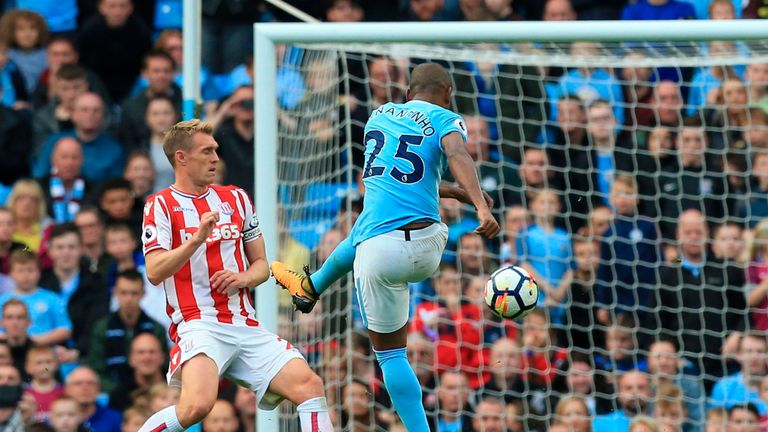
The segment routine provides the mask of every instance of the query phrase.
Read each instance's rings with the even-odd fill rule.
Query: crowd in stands
[[[437,275],[413,288],[408,354],[423,388],[423,400],[435,431],[760,431],[768,424],[768,63],[692,68],[550,68],[479,62],[444,62],[454,78],[455,108],[465,119],[469,132],[467,147],[504,230],[501,238],[489,242],[474,234],[472,212],[450,199],[441,199],[441,216],[449,228],[449,245]],[[0,432],[41,431],[136,432],[151,413],[175,403],[180,393],[164,384],[169,347],[164,291],[146,280],[141,244],[141,216],[146,196],[173,183],[173,171],[162,149],[163,132],[181,118],[182,50],[180,0],[4,0],[0,28],[0,308]],[[297,0],[291,3],[327,21],[505,21],[599,19],[719,19],[768,18],[766,0],[610,0],[403,0],[396,2],[353,0]],[[252,23],[290,18],[260,1],[208,0],[203,2],[202,116],[213,122],[222,160],[216,182],[236,184],[254,193],[254,144]],[[328,323],[327,317],[346,306],[329,297],[311,315],[299,317],[297,338],[352,330],[350,338],[298,345],[325,379],[334,422],[343,430],[405,430],[395,418],[360,322]],[[335,138],[353,143],[351,162],[358,174],[362,165],[362,129],[371,111],[388,102],[403,102],[408,66],[425,60],[353,55],[349,59],[349,94],[331,94],[349,105],[352,135]],[[283,50],[278,78],[281,127],[309,133],[307,144],[334,139],[337,112],[297,123],[312,114],[309,101],[339,78],[334,64],[304,64]],[[483,303],[483,290],[490,274],[505,263],[527,268],[541,289],[540,306],[520,322],[500,321]],[[255,395],[223,380],[218,403],[205,421],[190,430],[255,432]],[[314,239],[286,237],[288,263],[321,263],[348,232],[362,201],[358,199]],[[739,51],[736,43],[712,42],[706,48],[713,54]],[[577,42],[566,48],[574,55],[595,53],[597,44]],[[639,48],[624,55],[643,59]]]

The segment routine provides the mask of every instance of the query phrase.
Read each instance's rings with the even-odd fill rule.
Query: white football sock
[[[139,432],[181,432],[185,430],[180,424],[176,414],[176,406],[170,406],[158,412],[149,418],[145,424],[139,429]]]
[[[325,397],[319,397],[310,399],[297,406],[297,411],[299,415],[302,432],[331,432],[334,430],[328,412],[327,402]]]

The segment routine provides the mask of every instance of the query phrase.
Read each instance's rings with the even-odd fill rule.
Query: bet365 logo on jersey
[[[205,242],[209,243],[222,240],[236,240],[242,238],[242,233],[236,224],[222,224],[213,228],[211,233]],[[198,228],[187,228],[178,230],[182,243],[188,241],[197,232]]]

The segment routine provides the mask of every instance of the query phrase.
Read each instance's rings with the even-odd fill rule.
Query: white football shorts
[[[236,326],[199,320],[194,320],[180,325],[178,331],[179,342],[171,349],[171,359],[167,376],[169,385],[181,386],[181,365],[198,354],[204,354],[215,362],[220,376],[224,376],[256,393],[257,400],[260,408],[268,410],[273,409],[282,401],[283,397],[267,391],[271,381],[290,360],[303,357],[296,348],[286,341],[260,326],[254,327]]]
[[[448,236],[448,227],[442,223],[435,223],[425,228],[414,230],[394,230],[366,240],[357,245],[354,263],[355,286],[364,324],[369,330],[379,333],[391,333],[401,328],[408,322],[409,304],[409,294],[408,283],[420,282],[431,276],[438,269]]]

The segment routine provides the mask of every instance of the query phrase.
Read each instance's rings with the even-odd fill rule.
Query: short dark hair
[[[177,112],[177,108],[173,100],[169,97],[165,95],[157,95],[150,98],[147,103],[147,108],[152,102],[161,101],[165,101],[169,103],[173,109],[176,114]]]
[[[59,224],[53,226],[51,233],[50,240],[52,241],[57,238],[64,236],[68,234],[75,234],[80,240],[80,233],[77,227],[74,223],[68,222]]]
[[[132,282],[140,282],[143,284],[144,280],[142,274],[135,269],[128,269],[121,271],[116,275],[116,279],[124,279],[128,280]]]
[[[142,61],[142,70],[145,70],[148,66],[150,59],[155,58],[162,58],[170,62],[172,66],[172,68],[176,69],[176,63],[172,57],[165,51],[157,48],[153,48],[145,55]]]
[[[760,419],[760,414],[755,404],[750,402],[746,402],[748,403],[734,405],[727,409],[729,417],[735,410],[739,409],[743,409],[748,411],[755,415],[756,418]]]
[[[39,269],[39,263],[37,254],[33,250],[26,248],[18,249],[11,252],[9,260],[9,265],[12,270],[15,265],[24,264],[32,262],[36,264]]]
[[[115,222],[116,223],[111,223],[106,226],[104,232],[105,234],[111,232],[123,232],[127,233],[133,237],[133,232],[131,228],[127,224],[123,223]]]
[[[79,65],[74,63],[72,64],[66,64],[62,65],[56,73],[55,76],[57,79],[70,81],[80,79],[87,80],[87,73],[85,69]]]
[[[100,200],[108,191],[117,190],[123,190],[132,191],[132,186],[130,182],[126,179],[122,177],[116,177],[104,181],[101,188],[99,195]]]
[[[704,125],[700,117],[698,116],[688,116],[683,119],[683,128],[702,128]]]

